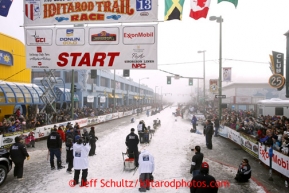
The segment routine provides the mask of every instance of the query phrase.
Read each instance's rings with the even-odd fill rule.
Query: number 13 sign
[[[282,88],[280,87],[284,86],[285,83],[285,79],[282,75],[278,74],[273,74],[269,79],[269,85],[274,88]]]

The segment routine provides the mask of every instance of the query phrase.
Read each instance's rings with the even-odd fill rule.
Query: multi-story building
[[[74,72],[74,83],[76,90],[74,97],[75,107],[79,107],[88,106],[94,108],[109,107],[113,105],[114,103],[113,91],[114,87],[114,76],[115,78],[115,94],[116,106],[129,105],[147,104],[152,103],[154,98],[154,94],[153,89],[146,86],[125,78],[121,76],[115,75],[108,70],[97,70],[97,74],[95,70],[79,70]],[[70,104],[71,96],[72,70],[56,70],[54,74],[58,82],[57,86],[55,87],[55,91],[59,97],[58,98],[59,105],[65,108],[66,106]],[[43,70],[32,70],[32,82],[40,86],[41,86],[41,79],[47,75]]]

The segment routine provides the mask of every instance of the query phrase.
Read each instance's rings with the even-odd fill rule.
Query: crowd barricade
[[[260,143],[258,143],[256,139],[252,136],[247,135],[243,133],[238,132],[226,126],[220,126],[219,130],[218,131],[219,135],[225,138],[229,139],[235,143],[241,146],[243,150],[244,150],[253,156],[258,159],[266,165],[269,166],[269,147],[266,147]],[[289,157],[273,149],[272,168],[274,170],[282,174],[287,177],[289,177]]]
[[[4,147],[4,148],[8,147],[12,144],[15,143],[15,137],[20,135],[23,134],[24,136],[29,134],[31,131],[35,133],[34,134],[35,139],[38,139],[46,137],[51,133],[51,129],[54,128],[54,125],[58,126],[56,127],[62,126],[66,126],[68,122],[69,122],[74,125],[75,125],[76,122],[82,127],[95,125],[101,123],[115,119],[120,118],[127,116],[132,115],[137,113],[136,108],[135,110],[131,110],[124,112],[120,112],[103,115],[99,116],[86,118],[58,123],[47,125],[44,126],[31,129],[28,129],[24,131],[25,132],[21,131],[10,133],[6,133],[5,136],[1,135],[0,136],[0,147]],[[146,108],[151,108],[151,105]]]
[[[289,161],[288,156],[285,155],[277,151],[273,150],[272,164],[272,168],[276,171],[282,174],[287,177],[289,177]],[[259,144],[259,150],[258,152],[259,160],[268,166],[269,166],[269,156],[268,151],[269,153],[269,147],[265,148],[265,146],[260,143]]]

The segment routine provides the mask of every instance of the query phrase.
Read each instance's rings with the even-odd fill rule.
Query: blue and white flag
[[[0,0],[0,15],[4,17],[8,17],[7,16],[9,12],[9,10],[13,1],[14,0]]]

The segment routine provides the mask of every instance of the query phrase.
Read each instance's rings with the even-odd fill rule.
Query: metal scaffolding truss
[[[54,93],[54,88],[57,83],[57,81],[55,77],[54,72],[57,70],[53,69],[48,71],[46,70],[44,70],[46,76],[40,81],[44,89],[44,91],[41,97],[42,100],[44,104],[44,106],[41,111],[42,112],[44,111],[47,106],[51,107],[51,108],[56,114],[56,110],[54,106],[53,105],[55,101],[56,103],[57,96],[55,92]],[[53,116],[52,114],[49,118],[50,122]]]

